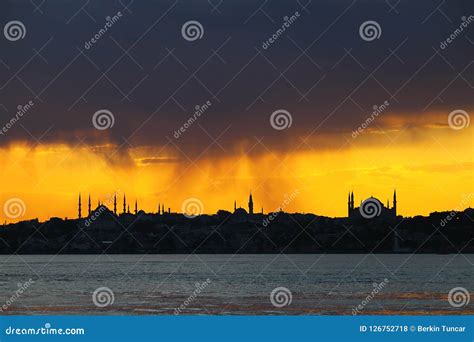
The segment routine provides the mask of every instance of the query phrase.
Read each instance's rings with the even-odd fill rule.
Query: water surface
[[[11,299],[18,287],[31,278],[34,282],[7,307],[3,314],[174,314],[180,306],[179,314],[351,314],[355,307],[362,305],[361,314],[449,314],[474,313],[472,303],[458,308],[451,306],[447,299],[448,292],[455,287],[462,287],[472,291],[474,287],[474,255],[376,255],[372,254],[338,255],[333,254],[309,255],[70,255],[0,256],[2,275],[0,283],[0,305]],[[99,286],[112,289],[114,300],[113,304],[100,308],[94,304],[92,294]],[[282,307],[272,305],[270,294],[277,287],[287,288],[291,294],[291,303]],[[383,287],[370,300],[366,299],[374,289],[374,284],[383,283]],[[289,295],[280,299],[288,301]]]

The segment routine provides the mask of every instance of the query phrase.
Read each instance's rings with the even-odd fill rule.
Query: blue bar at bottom
[[[132,341],[190,341],[194,342],[203,341],[209,342],[240,341],[246,342],[315,341],[321,342],[348,341],[428,341],[473,342],[474,316],[0,316],[0,342],[15,341]]]

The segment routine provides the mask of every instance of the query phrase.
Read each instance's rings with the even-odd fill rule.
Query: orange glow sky
[[[382,132],[373,126],[354,140],[349,133],[330,136],[312,136],[294,146],[301,146],[295,151],[267,149],[264,139],[259,147],[262,152],[251,156],[241,153],[209,158],[205,156],[193,163],[172,149],[138,148],[129,150],[127,156],[117,155],[111,158],[115,151],[114,146],[90,147],[83,145],[74,147],[60,144],[41,145],[33,147],[16,143],[1,149],[2,165],[0,172],[1,204],[13,197],[20,198],[26,203],[26,213],[21,219],[37,218],[44,220],[53,217],[77,217],[77,196],[80,191],[83,196],[83,214],[86,209],[87,194],[91,194],[94,207],[99,197],[104,202],[115,192],[120,193],[119,208],[122,194],[126,193],[132,207],[136,197],[139,202],[139,210],[156,211],[157,203],[163,203],[174,212],[180,212],[182,202],[189,197],[199,198],[203,204],[205,213],[214,213],[219,209],[232,210],[234,199],[246,209],[249,191],[252,190],[256,212],[263,206],[265,212],[273,210],[283,203],[285,196],[298,190],[299,194],[284,210],[291,212],[310,212],[320,215],[341,217],[347,214],[347,192],[354,190],[356,204],[370,195],[377,197],[385,203],[388,198],[391,206],[393,189],[397,188],[399,213],[407,216],[474,206],[473,199],[469,194],[474,192],[474,130],[472,126],[458,131],[446,127],[426,126],[401,130],[392,122],[389,129]],[[317,148],[320,139],[326,141],[333,139],[341,147]],[[143,161],[150,157],[165,158],[166,162],[148,164]],[[2,221],[18,221],[6,219],[2,214]]]

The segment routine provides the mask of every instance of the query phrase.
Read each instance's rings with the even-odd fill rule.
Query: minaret
[[[114,214],[117,215],[117,202],[116,193],[114,193]]]
[[[348,198],[348,203],[347,201],[348,209],[348,217],[350,217],[351,213],[351,195],[349,191]]]
[[[160,205],[158,202],[158,214],[160,214]]]
[[[127,213],[130,214],[130,209],[128,204],[127,209]]]
[[[162,214],[164,214],[165,213],[164,204],[162,204]]]
[[[352,191],[351,196],[351,209],[354,210],[354,195]]]
[[[89,193],[88,204],[88,214],[90,217],[91,213],[91,200],[90,195]]]
[[[81,209],[81,195],[79,192],[78,207],[78,217],[79,219],[82,218]]]
[[[388,210],[389,208],[389,200],[387,198],[387,206],[386,206]]]
[[[393,201],[393,209],[394,215],[396,218],[397,214],[397,203],[396,194],[396,190],[394,190]]]
[[[249,209],[249,214],[252,215],[253,215],[254,211],[253,213],[253,200],[251,192],[250,192],[248,205]]]
[[[126,212],[126,196],[124,193],[123,202],[123,214],[127,213]]]
[[[136,198],[135,205],[135,215],[139,214],[138,213],[138,209],[137,200]]]
[[[101,204],[100,203],[100,199],[98,199],[97,206],[97,208],[99,208]]]
[[[236,201],[234,201],[234,212],[235,212],[237,208],[236,205]]]

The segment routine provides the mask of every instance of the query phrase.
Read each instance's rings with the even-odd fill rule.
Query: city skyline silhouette
[[[346,205],[346,213],[338,216],[329,216],[315,211],[301,212],[294,210],[288,209],[299,194],[298,189],[290,195],[284,194],[282,202],[278,206],[264,210],[263,206],[256,203],[258,210],[254,210],[254,196],[250,190],[247,202],[243,207],[241,202],[234,198],[233,207],[223,206],[212,213],[205,210],[205,201],[195,197],[185,198],[180,208],[173,208],[157,200],[155,210],[148,210],[140,206],[140,201],[138,197],[128,198],[126,194],[119,192],[95,198],[89,192],[85,199],[79,192],[76,204],[76,215],[62,217],[66,220],[86,219],[95,213],[105,211],[116,216],[125,215],[154,214],[162,215],[169,214],[177,214],[192,218],[203,215],[208,216],[216,215],[220,212],[250,216],[259,215],[264,216],[279,212],[290,214],[309,214],[323,217],[336,218],[346,218],[353,219],[362,217],[369,218],[389,218],[393,219],[407,217],[397,211],[398,202],[396,189],[393,190],[392,202],[387,198],[385,203],[371,194],[368,198],[357,198],[352,190],[348,192]],[[13,198],[4,203],[3,212],[4,226],[7,222],[6,218],[10,219],[9,224],[20,222],[27,209],[26,204],[19,198]],[[474,193],[468,193],[456,208],[431,212],[430,215],[437,212],[461,212],[471,208],[470,204],[474,197]],[[54,214],[42,221],[47,221],[51,219],[61,217]],[[356,207],[355,197],[360,204]],[[23,219],[25,221],[39,218]]]

